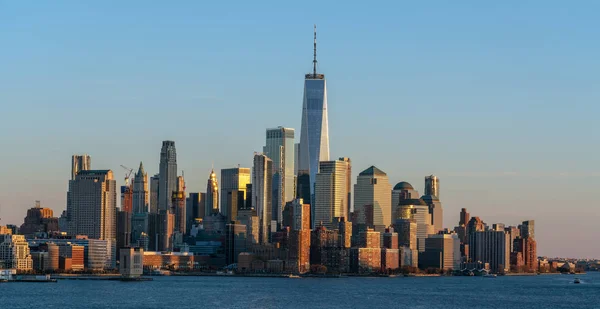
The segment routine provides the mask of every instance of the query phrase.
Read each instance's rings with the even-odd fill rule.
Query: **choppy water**
[[[63,280],[56,283],[0,283],[0,308],[196,308],[402,308],[600,308],[600,273],[590,273],[585,275],[576,275],[582,280],[582,284],[573,284],[574,275],[553,275],[541,276],[484,278],[480,277],[376,278],[330,278],[326,279],[310,278],[296,279],[274,278],[204,277],[155,277],[155,281],[145,282],[94,281]]]

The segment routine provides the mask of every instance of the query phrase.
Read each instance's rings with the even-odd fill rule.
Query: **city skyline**
[[[592,242],[598,211],[590,207],[600,174],[593,162],[598,150],[585,151],[589,142],[598,140],[598,130],[591,117],[598,107],[585,102],[593,100],[586,85],[573,86],[562,92],[548,87],[564,79],[540,80],[524,84],[531,93],[524,93],[520,87],[508,85],[508,75],[496,66],[483,73],[470,66],[449,86],[443,85],[450,71],[429,71],[425,58],[416,58],[425,68],[405,67],[404,72],[417,80],[421,92],[407,89],[416,82],[409,80],[399,93],[379,95],[373,93],[384,88],[395,89],[394,83],[408,81],[398,77],[390,79],[392,72],[373,68],[365,71],[365,66],[351,58],[368,52],[347,37],[350,33],[331,24],[317,21],[319,28],[319,58],[329,79],[328,100],[332,159],[346,155],[353,161],[353,181],[358,173],[372,164],[387,172],[391,185],[405,180],[424,193],[421,184],[425,175],[434,174],[443,180],[444,222],[457,222],[460,208],[467,208],[490,223],[500,222],[515,223],[524,218],[535,218],[539,255],[599,257],[598,249],[585,247],[565,240],[579,236],[581,243]],[[252,151],[259,151],[264,144],[264,129],[281,125],[300,131],[301,75],[310,71],[310,24],[306,22],[300,26],[288,28],[294,47],[278,46],[276,52],[287,58],[288,50],[296,49],[281,70],[268,69],[271,74],[282,73],[281,87],[262,103],[261,91],[268,91],[271,85],[250,91],[234,77],[231,81],[257,106],[269,108],[278,101],[286,102],[286,109],[277,111],[281,119],[269,119],[273,114],[247,125],[239,138],[218,131],[212,119],[223,119],[232,107],[239,109],[238,121],[253,110],[234,103],[237,99],[220,88],[212,93],[208,88],[192,92],[190,84],[175,87],[168,81],[172,74],[163,77],[152,75],[147,84],[133,74],[135,66],[127,68],[130,75],[113,80],[102,80],[112,75],[102,72],[76,82],[100,92],[116,88],[119,98],[96,93],[66,93],[68,87],[60,83],[76,76],[67,74],[45,85],[37,78],[30,82],[33,89],[50,90],[49,102],[18,91],[26,84],[18,74],[13,82],[6,78],[5,87],[18,86],[10,91],[0,91],[0,101],[13,103],[14,118],[24,120],[29,115],[22,106],[45,109],[47,104],[57,104],[51,123],[35,118],[47,131],[24,130],[13,137],[7,134],[24,125],[10,119],[1,125],[11,152],[2,154],[0,158],[11,166],[3,166],[0,183],[0,224],[19,223],[34,200],[40,200],[58,215],[66,206],[66,186],[69,176],[68,157],[76,153],[87,153],[94,158],[94,168],[112,169],[118,186],[123,185],[120,164],[134,166],[141,160],[150,176],[158,173],[158,145],[165,139],[176,141],[178,150],[178,171],[185,170],[188,192],[203,192],[211,162],[215,161],[215,170],[237,166],[252,167]],[[110,118],[115,125],[104,132],[83,127],[81,134],[89,134],[86,139],[71,138],[58,123],[66,116],[78,116],[66,110],[77,100],[94,103],[85,109]],[[167,100],[171,96],[148,88],[155,82],[164,82],[171,89],[183,90],[172,95],[174,108],[200,111],[210,105],[210,119],[184,116],[181,122],[168,110],[164,116],[144,112],[143,122],[130,116],[134,109],[155,107],[156,102],[130,98],[159,94],[157,100]],[[499,55],[488,56],[489,48],[473,46],[476,58],[470,62],[452,53],[460,50],[451,44],[447,56],[472,65],[495,61]],[[574,75],[566,66],[574,60],[561,59],[561,54],[548,51],[561,65],[550,74],[567,73],[567,78]],[[378,86],[340,66],[351,64],[368,77],[387,76]],[[536,78],[543,78],[542,69],[550,60],[539,59],[528,67]],[[570,109],[586,108],[586,113],[564,110],[559,100],[569,101],[576,97]],[[422,92],[429,77],[428,88],[449,94],[447,98]],[[412,143],[396,143],[399,132],[411,135]],[[342,54],[336,44],[347,47],[357,47],[350,57]],[[472,83],[489,91],[470,93],[465,84]],[[98,111],[95,105],[104,100],[114,112]],[[145,125],[143,131],[118,125],[124,119],[132,125]],[[360,100],[371,100],[370,95],[376,95],[369,108],[359,108]],[[135,86],[128,92],[116,85],[133,81]],[[448,58],[429,55],[445,70],[450,68],[438,62]],[[228,138],[235,148],[224,148],[223,138]],[[566,144],[556,150],[555,139],[562,139]],[[409,36],[408,41],[436,44]],[[46,148],[44,159],[33,149]],[[202,80],[194,76],[187,83],[195,84]],[[563,216],[566,202],[572,214]],[[9,66],[7,72],[15,74],[17,66]],[[120,104],[130,101],[132,105],[119,109]],[[544,41],[537,41],[528,46],[539,47]],[[157,126],[161,131],[148,131],[149,126]],[[366,33],[375,32],[381,24],[377,24]],[[0,55],[14,56],[10,51],[3,51]],[[499,78],[484,81],[499,72]],[[260,24],[255,31],[266,33]],[[498,93],[512,88],[507,96]],[[556,191],[572,192],[566,197]],[[536,28],[526,33],[543,33]],[[200,138],[203,142],[201,147],[195,146]],[[379,37],[376,42],[389,45]],[[358,91],[360,81],[367,83]],[[66,103],[55,103],[62,99],[67,98]],[[195,125],[184,124],[195,119]],[[77,125],[86,124],[75,118]],[[579,97],[573,92],[583,90]],[[166,116],[169,122],[159,122]],[[34,154],[37,160],[27,160]],[[513,50],[510,55],[521,55]],[[527,82],[517,77],[516,82]],[[516,57],[519,63],[526,59]],[[568,118],[577,115],[577,121]],[[366,38],[373,45],[373,38]]]

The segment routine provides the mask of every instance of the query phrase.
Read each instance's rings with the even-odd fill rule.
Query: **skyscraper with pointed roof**
[[[160,156],[159,178],[158,207],[158,211],[169,211],[171,208],[171,198],[172,192],[176,190],[177,182],[177,155],[174,141],[163,141]]]
[[[309,179],[311,196],[311,200],[314,198],[314,185],[319,166],[319,161],[329,161],[329,147],[326,80],[324,74],[317,73],[316,47],[316,27],[315,25],[314,38],[314,47],[313,72],[305,75],[301,127],[301,133],[298,154],[298,175],[305,174],[309,174]],[[314,203],[314,201],[304,201],[308,202]],[[314,219],[314,210],[312,216]]]
[[[148,179],[147,174],[144,169],[142,161],[140,163],[138,171],[135,175],[133,181],[133,206],[132,208],[134,213],[143,213],[148,212],[149,200]]]
[[[219,208],[219,201],[218,182],[216,174],[213,169],[212,169],[207,182],[206,201],[205,212],[205,217],[207,217],[214,213],[219,213],[220,209]]]
[[[390,193],[392,188],[386,173],[374,166],[371,166],[359,174],[357,178],[357,182],[354,187],[355,196],[354,197],[354,211],[357,215],[358,224],[362,224],[379,229],[387,227],[391,224],[391,195]]]

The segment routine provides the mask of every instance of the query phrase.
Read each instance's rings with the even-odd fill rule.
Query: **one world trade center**
[[[302,115],[300,144],[299,149],[298,175],[300,179],[302,174],[309,176],[308,184],[310,189],[311,205],[314,205],[315,178],[318,171],[320,161],[329,161],[329,155],[328,117],[327,110],[327,92],[325,74],[317,74],[316,45],[316,25],[314,31],[314,49],[313,72],[305,75]],[[311,218],[314,218],[314,207],[311,207]],[[313,227],[317,222],[312,222]]]

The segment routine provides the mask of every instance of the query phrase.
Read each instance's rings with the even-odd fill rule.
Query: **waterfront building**
[[[118,255],[120,251],[118,249],[132,246],[131,245],[132,227],[132,214],[128,212],[124,211],[117,211],[117,234],[116,243],[117,247],[116,254],[117,252],[116,260],[120,259]],[[138,213],[134,215],[139,215]]]
[[[235,167],[237,168],[229,168],[221,170],[221,205],[222,203],[221,211],[227,218],[227,222],[235,221],[237,217],[237,213],[239,209],[244,207],[244,202],[247,197],[246,192],[246,186],[251,182],[251,172],[250,168]]]
[[[142,162],[141,161],[137,173],[135,173],[133,181],[133,193],[132,204],[133,213],[143,213],[148,212],[149,206],[149,198],[148,179],[147,174],[144,169]]]
[[[191,270],[195,268],[195,263],[194,254],[189,252],[165,252],[143,251],[143,265],[144,269],[149,270],[165,269],[178,270]]]
[[[48,208],[41,208],[40,201],[36,201],[35,207],[29,209],[23,223],[20,228],[20,233],[26,236],[26,238],[33,238],[36,234],[41,233],[45,233],[46,235],[51,232],[59,231],[58,218],[54,217],[52,209]]]
[[[113,172],[110,170],[85,170],[78,173],[74,179],[69,182],[69,194],[71,197],[70,209],[66,209],[70,216],[69,227],[69,235],[85,235],[90,238],[113,241],[116,241],[116,182],[113,178]]]
[[[232,223],[226,225],[225,244],[225,253],[226,265],[230,265],[238,262],[238,256],[241,252],[245,252],[247,248],[247,230],[245,225]]]
[[[509,245],[510,238],[507,232],[501,231],[485,230],[487,231],[481,231],[469,232],[469,255],[470,261],[475,262],[489,263],[492,272],[501,273],[509,270],[510,264],[510,243]]]
[[[308,174],[310,195],[314,196],[314,185],[320,161],[329,161],[329,144],[328,123],[327,100],[327,91],[325,75],[317,73],[316,47],[316,28],[315,26],[314,39],[313,73],[305,74],[304,91],[302,113],[300,141],[298,153],[298,176],[302,173]],[[305,196],[299,196],[303,198],[312,205],[313,202]]]
[[[85,250],[84,246],[70,243],[60,243],[56,246],[58,247],[59,263],[59,269],[66,271],[83,271],[85,268]],[[101,261],[101,266],[96,269],[105,269],[105,261]]]
[[[141,248],[135,248],[130,247],[126,248],[120,248],[120,262],[119,269],[121,276],[128,278],[133,278],[140,277],[143,273],[143,268],[144,250]]]
[[[50,244],[54,244],[59,247],[59,256],[70,258],[68,262],[72,265],[74,259],[75,265],[78,265],[78,257],[72,258],[72,250],[63,248],[63,253],[60,253],[60,246],[79,246],[83,247],[83,264],[85,269],[92,271],[110,269],[114,269],[116,266],[116,262],[115,258],[116,254],[116,244],[107,240],[90,239],[83,236],[80,236],[76,238],[71,237],[63,238],[41,239],[34,239],[28,240],[29,246],[33,247],[37,246],[46,245],[50,248]],[[75,250],[80,250],[76,248]]]
[[[162,146],[160,156],[159,173],[158,200],[158,211],[170,211],[172,199],[172,192],[176,190],[177,182],[177,155],[174,141],[167,141],[162,141]]]
[[[354,197],[354,212],[358,214],[357,221],[358,224],[364,224],[381,231],[391,224],[391,197],[390,193],[392,189],[388,179],[387,174],[374,166],[371,166],[359,174],[357,178],[357,182],[354,187],[355,196]],[[366,210],[367,206],[370,206],[372,213]]]
[[[272,160],[273,176],[272,187],[273,185],[272,194],[273,220],[276,220],[280,227],[282,223],[282,214],[285,203],[293,200],[296,196],[296,189],[294,167],[295,169],[294,154],[294,129],[288,128],[280,127],[274,128],[270,128],[266,130],[266,143],[263,149],[263,153]]]
[[[216,174],[212,168],[207,181],[206,198],[205,209],[206,213],[205,214],[205,218],[209,216],[214,213],[220,213],[219,202],[219,195],[218,182]]]
[[[525,266],[527,271],[535,272],[538,268],[537,247],[537,243],[534,238],[530,237],[519,237],[514,240],[515,246],[513,253],[520,254],[522,258],[522,262],[523,266]]]
[[[381,234],[368,227],[368,229],[359,233],[359,246],[351,249],[350,252],[350,268],[352,272],[363,273],[368,273],[379,272],[381,269],[381,256],[382,258],[380,243]]]
[[[271,221],[273,217],[272,214],[272,172],[273,174],[272,161],[265,154],[255,153],[254,160],[252,178],[252,206],[256,211],[260,221],[259,226],[260,232],[259,234],[261,244],[270,242]]]
[[[29,245],[23,235],[0,234],[0,265],[4,265],[4,268],[21,270],[26,271],[33,269],[33,260],[30,251]]]
[[[461,261],[460,242],[457,234],[438,234],[432,235],[425,239],[425,251],[419,255],[419,267],[423,269],[430,268],[449,270],[454,270],[459,269]]]
[[[160,174],[156,174],[150,178],[150,185],[149,206],[149,212],[154,213],[158,213],[158,199],[160,180]]]
[[[330,229],[336,228],[338,223],[343,218],[349,218],[348,207],[348,198],[350,198],[348,190],[349,179],[351,175],[347,173],[351,171],[350,160],[346,158],[341,158],[334,161],[323,161],[319,163],[319,171],[316,175],[315,188],[314,219],[316,224],[322,225]]]

